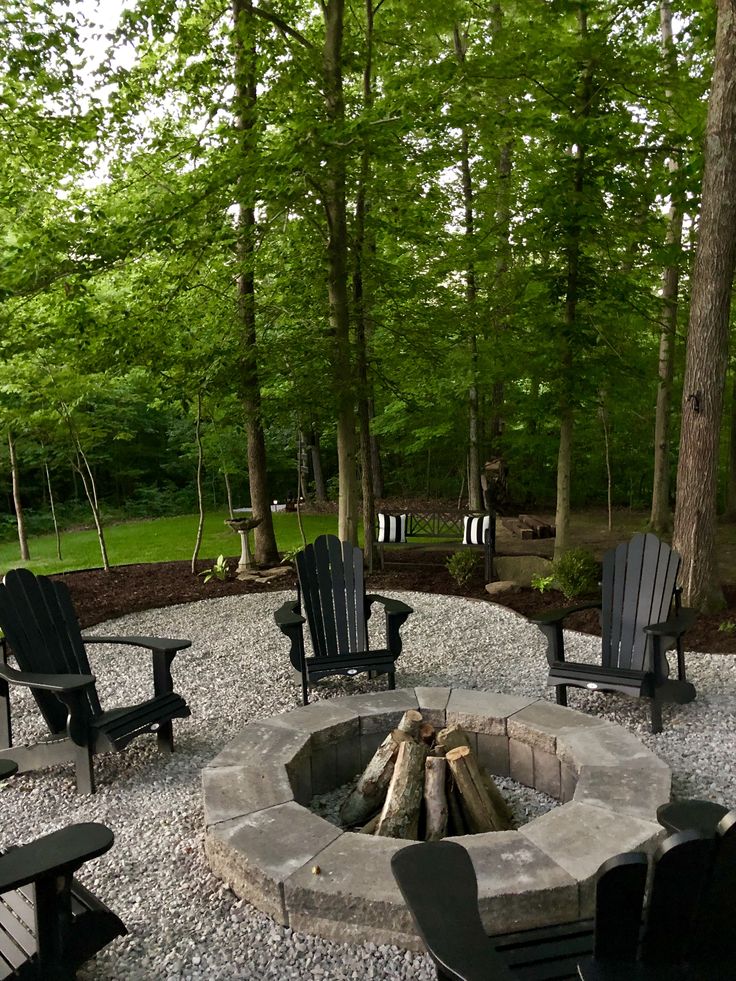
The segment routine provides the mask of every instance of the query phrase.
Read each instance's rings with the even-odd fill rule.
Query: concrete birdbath
[[[241,539],[241,554],[237,570],[239,576],[245,573],[249,573],[256,568],[250,552],[249,537],[249,532],[261,523],[262,518],[249,517],[251,518],[239,518],[225,519],[225,523],[240,535]]]

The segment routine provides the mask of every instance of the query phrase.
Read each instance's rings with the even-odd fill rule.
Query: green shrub
[[[545,576],[540,574],[532,577],[531,582],[531,587],[543,593],[548,589],[554,588],[554,575],[547,575]]]
[[[470,550],[462,550],[453,553],[446,561],[446,565],[450,575],[459,587],[463,587],[468,584],[479,561],[480,556],[476,553]]]
[[[212,567],[198,574],[204,577],[203,579],[204,583],[207,583],[214,579],[223,582],[228,579],[230,571],[229,561],[225,559],[224,554],[220,554],[215,561]]]
[[[569,550],[553,563],[552,570],[555,582],[567,599],[574,599],[580,596],[596,591],[599,579],[599,566],[591,553],[584,549],[579,548]]]

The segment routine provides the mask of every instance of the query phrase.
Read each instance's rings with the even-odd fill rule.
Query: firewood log
[[[459,799],[459,793],[456,788],[454,778],[451,770],[447,766],[446,771],[446,797],[448,805],[448,824],[447,831],[448,835],[460,836],[468,833],[468,828],[462,810]]]
[[[370,835],[374,835],[379,821],[381,812],[379,810],[372,818],[359,829],[358,833]]]
[[[407,732],[397,729],[390,733],[381,744],[361,775],[355,788],[342,805],[340,812],[340,818],[344,827],[353,827],[363,823],[380,808],[383,802],[393,774],[395,761],[401,743],[412,738]]]
[[[459,724],[454,724],[443,729],[437,734],[436,741],[438,747],[443,747],[446,752],[459,746],[470,747],[470,742],[466,733]]]
[[[424,782],[424,765],[428,752],[427,746],[421,742],[407,741],[400,745],[392,776],[376,832],[378,836],[403,838],[417,840],[418,829]]]
[[[442,839],[447,834],[448,812],[448,804],[445,787],[447,763],[444,757],[428,756],[425,762],[424,791],[425,815],[426,819],[424,839],[429,841]]]
[[[435,738],[436,731],[434,726],[428,722],[423,722],[420,727],[418,736],[421,741],[425,743],[430,747],[433,745]]]
[[[397,729],[415,738],[419,738],[419,733],[423,720],[421,713],[416,710],[407,710],[402,717],[397,726]]]
[[[506,801],[494,782],[493,777],[483,768],[478,764],[481,777],[487,793],[502,823],[508,828],[513,828],[513,820]],[[440,731],[437,736],[438,752],[440,745],[445,751],[445,755],[449,750],[461,747],[467,747],[473,752],[469,739],[465,731],[459,725],[455,724]],[[473,758],[477,760],[474,753]]]
[[[474,755],[468,747],[460,746],[447,752],[446,757],[447,763],[451,770],[460,796],[462,811],[471,833],[478,833],[508,829],[510,825],[496,809],[487,790],[479,767]]]

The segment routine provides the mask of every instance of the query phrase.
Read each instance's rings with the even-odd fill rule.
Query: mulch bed
[[[66,573],[58,576],[68,584],[82,627],[87,627],[132,612],[230,595],[296,589],[296,576],[291,570],[276,579],[253,582],[234,579],[204,583],[202,575],[192,575],[189,561],[118,566],[106,573],[100,569]],[[480,561],[468,585],[460,587],[451,578],[445,564],[449,551],[422,547],[387,550],[385,568],[366,577],[369,591],[406,590],[461,596],[489,601]],[[700,615],[684,640],[686,649],[711,653],[736,653],[736,586],[725,586],[727,608],[717,614]],[[570,605],[560,593],[551,590],[542,594],[530,588],[521,588],[516,592],[503,594],[496,601],[523,615]],[[572,615],[565,625],[589,634],[601,634],[597,611],[586,611]],[[205,561],[198,563],[198,572],[209,568],[212,562]],[[724,624],[734,624],[733,630],[721,629]]]

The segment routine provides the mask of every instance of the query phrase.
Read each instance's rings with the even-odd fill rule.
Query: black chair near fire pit
[[[470,854],[459,843],[448,840],[413,844],[396,852],[391,859],[392,872],[435,968],[438,981],[631,981],[734,981],[736,977],[736,933],[733,929],[732,905],[736,890],[736,810],[723,817],[714,836],[691,831],[671,836],[660,845],[652,861],[645,852],[629,852],[614,857],[600,867],[596,888],[595,919],[492,936],[487,935],[479,913],[477,881]]]
[[[0,979],[12,978],[21,981],[73,981],[80,966],[114,939],[128,933],[122,921],[73,876],[86,861],[100,856],[109,850],[114,841],[112,831],[100,824],[85,823],[70,826],[0,854]],[[18,770],[13,760],[1,759],[0,764],[0,781],[10,777]]]
[[[387,673],[389,690],[395,687],[395,662],[403,648],[399,630],[413,610],[405,603],[375,594],[366,594],[364,587],[363,553],[360,549],[331,535],[322,535],[296,555],[296,561],[299,584],[298,599],[283,604],[275,614],[276,624],[291,642],[290,659],[293,667],[301,676],[303,705],[308,704],[308,689],[322,678],[338,675],[353,676],[366,671],[370,676]],[[386,617],[386,646],[370,650],[367,626],[372,604],[377,602],[383,605]],[[308,622],[314,654],[307,656],[305,651],[303,625]]]
[[[652,534],[635,534],[630,543],[623,543],[604,553],[600,601],[578,605],[529,617],[547,637],[549,668],[547,686],[555,686],[558,705],[567,705],[567,686],[578,686],[593,691],[618,692],[651,699],[651,729],[654,734],[662,730],[662,704],[667,703],[685,704],[695,699],[695,688],[686,678],[682,636],[695,619],[695,610],[680,608],[680,590],[675,586],[680,564],[680,555]],[[563,622],[568,615],[586,609],[601,609],[602,644],[601,663],[593,664],[565,660]],[[677,653],[677,678],[670,678],[666,652],[674,647]]]
[[[93,754],[121,750],[142,733],[156,733],[160,750],[173,750],[173,719],[189,717],[191,711],[183,698],[173,690],[171,664],[176,653],[191,646],[191,641],[149,637],[83,636],[65,583],[36,575],[22,568],[8,572],[0,589],[0,627],[5,636],[0,640],[0,758],[13,758],[22,772],[70,760],[75,763],[77,788],[82,793],[94,793]],[[153,697],[138,704],[102,711],[85,647],[86,643],[128,645],[152,651]],[[27,746],[12,745],[10,685],[30,688],[48,728],[52,739]],[[20,671],[7,665],[8,642]]]

